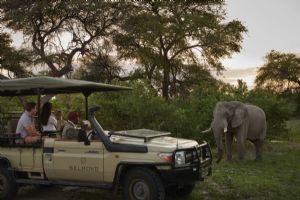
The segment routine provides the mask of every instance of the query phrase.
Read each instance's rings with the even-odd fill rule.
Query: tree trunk
[[[162,92],[162,96],[163,96],[165,100],[169,100],[169,93],[170,77],[170,68],[171,67],[168,66],[164,67],[163,74]]]

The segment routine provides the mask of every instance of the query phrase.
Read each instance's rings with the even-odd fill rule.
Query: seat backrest
[[[77,137],[78,142],[83,142],[87,140],[87,135],[85,131],[81,129],[79,130],[78,131],[78,139]]]
[[[15,134],[16,132],[16,130],[19,119],[10,119],[7,124],[7,134]]]

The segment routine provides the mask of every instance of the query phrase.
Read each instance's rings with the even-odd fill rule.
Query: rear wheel
[[[10,173],[6,167],[2,166],[0,166],[0,199],[13,199],[17,192],[17,185],[14,178],[11,173]]]
[[[139,167],[140,168],[134,168],[129,171],[128,172],[125,177],[123,181],[123,195],[124,199],[129,200],[164,200],[165,198],[165,192],[164,187],[160,178],[157,173],[152,170],[147,168],[143,168]]]
[[[176,185],[167,187],[166,191],[168,196],[172,196],[175,197],[173,196],[184,197],[189,196],[192,192],[195,186],[195,184],[183,184],[181,185]]]

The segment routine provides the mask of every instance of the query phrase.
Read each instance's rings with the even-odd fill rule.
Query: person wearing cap
[[[77,126],[79,119],[79,114],[76,112],[70,112],[68,115],[68,120],[63,129],[62,134],[62,139],[77,139],[78,135],[78,131]]]

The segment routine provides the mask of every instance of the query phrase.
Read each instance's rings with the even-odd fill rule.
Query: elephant
[[[247,104],[237,101],[224,102],[218,102],[214,109],[213,116],[213,120],[211,124],[211,129],[214,135],[216,142],[218,150],[218,154],[217,163],[221,161],[223,157],[224,152],[223,141],[223,137],[225,133],[225,140],[226,148],[227,160],[232,160],[232,148],[233,138],[235,135],[236,141],[237,139],[238,156],[240,160],[243,160],[245,155],[245,149],[244,145],[246,140],[250,140],[255,146],[256,152],[256,160],[260,160],[262,157],[262,149],[264,140],[266,136],[267,125],[265,112],[259,107],[254,105]]]

